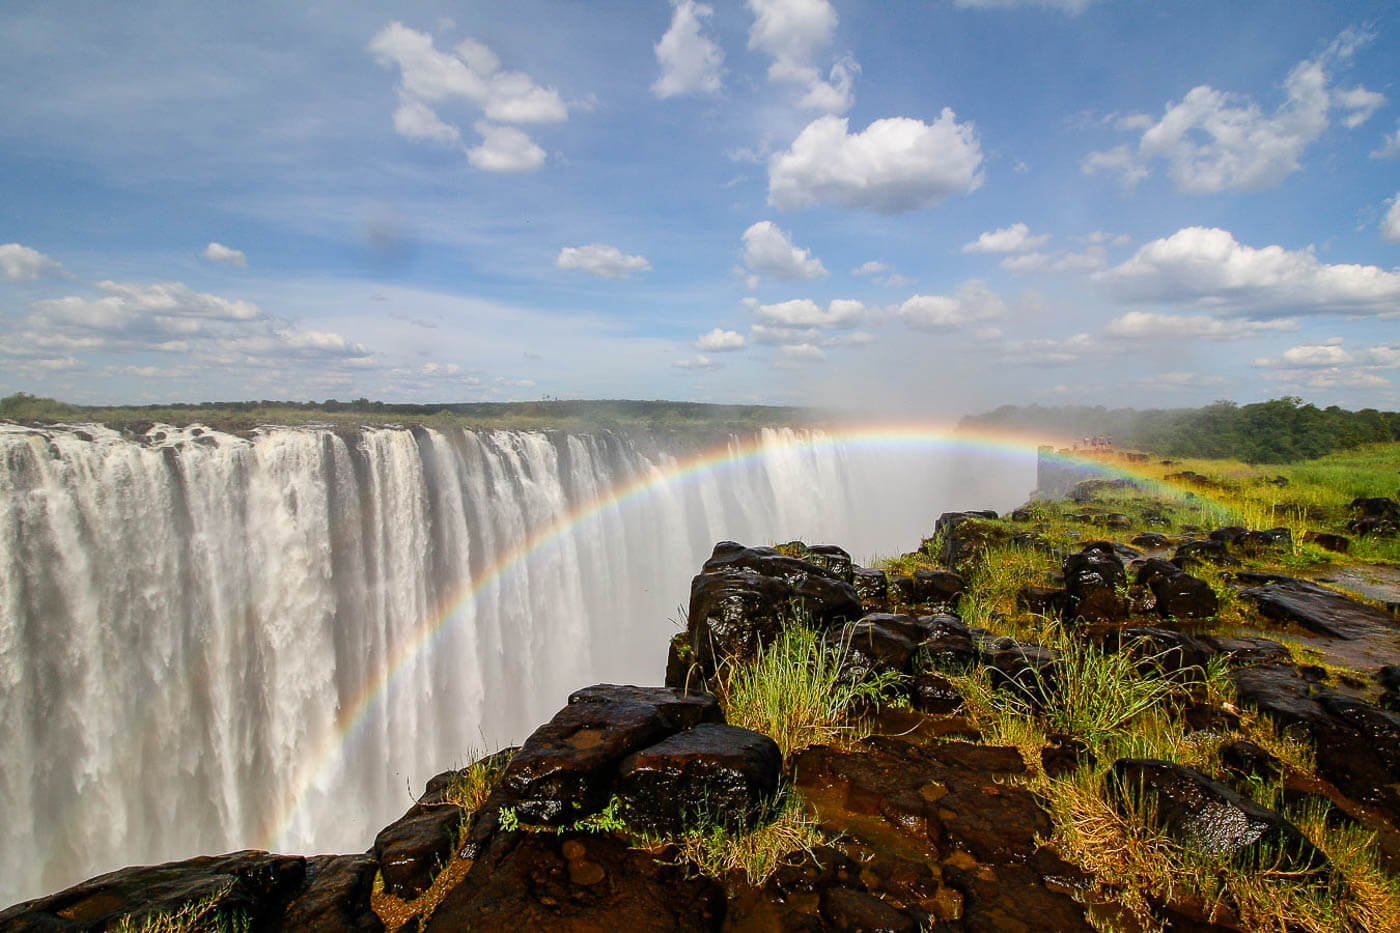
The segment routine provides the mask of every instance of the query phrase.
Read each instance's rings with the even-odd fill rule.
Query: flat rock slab
[[[381,920],[371,909],[370,898],[374,876],[380,865],[368,855],[344,855],[340,856],[317,856],[306,859],[306,883],[287,905],[279,922],[270,926],[274,930],[305,933],[378,933],[384,929]]]
[[[383,873],[386,892],[406,900],[414,899],[430,886],[437,872],[449,859],[457,846],[459,833],[465,813],[459,806],[443,803],[439,804],[417,804],[398,820],[382,829],[376,836],[372,852]]]
[[[454,933],[461,930],[488,931],[557,930],[637,933],[714,930],[724,917],[725,896],[721,885],[651,854],[632,848],[611,836],[543,833],[508,833],[497,836],[460,883],[453,888],[425,924],[426,933]]]
[[[1326,859],[1297,829],[1273,811],[1260,806],[1228,787],[1191,768],[1165,761],[1124,758],[1113,763],[1108,790],[1121,810],[1139,809],[1172,838],[1214,856],[1268,867],[1277,859],[1290,868],[1319,870],[1327,867]]]
[[[1236,576],[1241,582],[1260,584],[1241,590],[1241,594],[1257,603],[1261,614],[1275,621],[1297,624],[1313,632],[1337,639],[1360,640],[1395,631],[1400,623],[1391,613],[1365,604],[1311,582],[1281,575],[1242,572]]]
[[[653,707],[670,728],[677,730],[689,729],[701,723],[724,723],[724,717],[716,698],[708,692],[661,687],[605,684],[599,684],[573,692],[567,699],[569,705],[597,703],[630,702]]]
[[[620,766],[616,789],[624,819],[636,831],[672,836],[698,826],[717,823],[735,830],[755,824],[777,793],[783,757],[776,743],[766,735],[735,726],[705,722],[626,757]]]
[[[201,857],[154,866],[130,867],[93,878],[56,894],[16,905],[0,913],[0,929],[8,931],[55,931],[100,930],[128,917],[139,928],[144,917],[177,911],[186,905],[216,898],[216,910],[227,915],[241,914],[260,924],[276,922],[289,898],[302,886],[306,873],[306,858],[247,850],[219,856]]]

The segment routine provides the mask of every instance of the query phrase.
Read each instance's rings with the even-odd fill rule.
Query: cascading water
[[[1030,459],[955,454],[942,447],[894,449],[826,442],[821,433],[766,428],[757,439],[730,438],[733,460],[685,470],[686,454],[665,442],[617,435],[464,430],[269,428],[247,439],[200,429],[155,429],[137,441],[100,427],[34,429],[0,424],[0,824],[0,906],[116,867],[261,845],[294,852],[362,851],[434,773],[524,737],[577,687],[600,681],[658,683],[689,581],[717,539],[767,543],[793,538],[842,544],[859,560],[909,549],[946,507],[1010,507],[1034,484]]]

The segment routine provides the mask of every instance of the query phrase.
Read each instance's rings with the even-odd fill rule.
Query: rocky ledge
[[[858,567],[840,547],[793,542],[774,549],[721,541],[692,583],[686,630],[672,639],[665,686],[597,685],[580,690],[517,748],[431,780],[420,799],[363,854],[308,858],[247,852],[118,871],[0,913],[0,931],[101,930],[181,913],[238,919],[252,930],[511,929],[739,930],[929,930],[1250,929],[1252,907],[1227,889],[1210,901],[1189,885],[1132,888],[1066,834],[1051,789],[1060,780],[1100,788],[1106,821],[1211,861],[1212,872],[1257,871],[1336,891],[1354,878],[1288,816],[1292,804],[1315,802],[1330,824],[1364,830],[1383,878],[1400,868],[1400,676],[1396,614],[1304,579],[1237,568],[1243,560],[1290,545],[1285,532],[1226,528],[1183,538],[1144,528],[1127,542],[1091,540],[1069,550],[1048,542],[1032,513],[961,512],[943,515],[908,573]],[[760,658],[794,624],[818,633],[846,685],[884,678],[851,714],[863,725],[838,739],[782,750],[772,737],[725,721],[729,673]],[[1080,646],[1172,689],[1169,724],[1183,744],[1212,747],[1206,770],[1163,758],[1123,755],[1100,762],[1094,736],[1054,731]],[[1052,625],[1058,642],[993,631],[985,597],[986,557],[1007,546],[1052,559],[1059,573],[1018,587],[1011,612]],[[742,839],[758,832],[798,800],[813,834],[755,875],[739,865],[698,868],[685,840]],[[1295,650],[1263,633],[1306,636],[1321,646],[1362,643],[1385,664],[1366,672],[1298,662]],[[987,710],[1018,710],[1042,739],[1022,742]],[[1088,514],[1087,523],[1133,533],[1133,521]],[[1271,807],[1257,802],[1262,785],[1278,788]],[[1217,627],[1226,602],[1234,613],[1228,631]],[[1289,761],[1274,751],[1307,749]]]

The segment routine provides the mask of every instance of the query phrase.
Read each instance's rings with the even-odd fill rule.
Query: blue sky
[[[92,403],[262,398],[436,401],[573,397],[833,404],[950,415],[1010,402],[1167,406],[1297,395],[1325,404],[1400,408],[1400,9],[1385,2],[1190,3],[1089,0],[586,2],[580,0],[379,4],[11,2],[0,44],[0,387]]]

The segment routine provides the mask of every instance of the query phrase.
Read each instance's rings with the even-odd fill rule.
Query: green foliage
[[[1400,440],[1400,413],[1365,409],[1353,413],[1332,405],[1322,410],[1294,396],[1244,405],[1222,400],[1199,409],[1143,410],[1080,406],[1003,406],[989,413],[964,418],[960,424],[967,427],[1004,428],[1053,433],[1066,440],[1109,433],[1117,444],[1172,457],[1234,458],[1250,463],[1284,463],[1313,458],[1364,444]]]
[[[173,911],[146,915],[138,920],[128,916],[109,929],[114,933],[246,933],[250,928],[250,921],[241,911],[227,912],[220,909],[219,904],[234,885],[231,881],[221,889],[198,901],[192,901]]]
[[[493,755],[480,757],[467,767],[455,773],[446,791],[446,800],[462,808],[468,813],[474,812],[485,802],[495,784],[504,773],[511,760],[512,754],[498,753]]]
[[[83,411],[78,407],[49,398],[37,397],[21,391],[0,399],[0,419],[19,421],[65,421],[72,420]]]
[[[867,673],[861,676],[843,676],[844,662],[849,651],[849,644],[828,644],[820,634],[798,621],[790,621],[776,640],[751,661],[728,670],[724,702],[728,723],[770,735],[785,756],[809,745],[832,740],[851,729],[849,720],[860,703],[875,702],[902,682],[901,675],[893,673]]]

